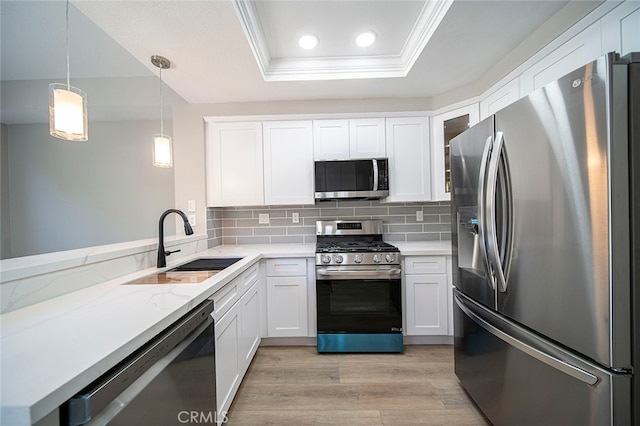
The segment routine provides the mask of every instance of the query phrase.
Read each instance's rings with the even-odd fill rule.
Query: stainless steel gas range
[[[316,249],[316,274],[317,334],[318,352],[403,352],[400,254],[398,248],[382,241],[383,225],[381,220],[351,220],[347,221],[316,221],[317,244]]]

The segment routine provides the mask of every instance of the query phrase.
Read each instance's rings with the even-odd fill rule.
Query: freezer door
[[[610,141],[611,126],[607,119],[611,92],[609,76],[610,62],[603,57],[498,112],[495,117],[496,132],[503,134],[503,144],[509,169],[510,209],[512,224],[510,268],[506,276],[506,287],[498,290],[498,311],[517,322],[608,367],[627,368],[631,366],[630,294],[628,252],[628,215],[625,175],[626,156],[614,167],[612,161],[617,148]],[[611,187],[619,188],[622,193],[616,200],[610,191]],[[620,235],[622,244],[614,245],[610,235]]]
[[[455,301],[455,371],[465,389],[495,426],[584,425],[632,425],[631,377],[623,374],[615,374],[576,357],[553,343],[542,340],[456,292]]]
[[[495,286],[487,273],[487,260],[484,241],[483,213],[485,200],[483,196],[486,172],[488,165],[488,153],[493,143],[493,116],[472,127],[452,140],[450,144],[452,227],[453,285],[469,296],[488,307],[495,308],[496,304]]]

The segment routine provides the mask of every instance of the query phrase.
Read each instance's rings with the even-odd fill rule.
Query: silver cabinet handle
[[[475,322],[487,331],[508,344],[520,350],[530,356],[552,367],[585,383],[593,386],[598,383],[599,379],[597,376],[535,348],[515,338],[492,325],[480,317],[467,307],[464,301],[460,299],[458,295],[455,295],[455,301],[458,307]]]

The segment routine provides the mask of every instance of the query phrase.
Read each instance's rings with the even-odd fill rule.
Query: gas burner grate
[[[316,246],[316,253],[323,253],[356,252],[394,252],[398,251],[398,248],[390,244],[383,242],[319,242]]]

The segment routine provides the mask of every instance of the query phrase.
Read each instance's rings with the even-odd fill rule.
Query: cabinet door
[[[219,123],[213,122],[207,124],[206,165],[207,187],[207,205],[211,207],[228,206],[252,206],[264,204],[263,183],[262,122],[239,122]]]
[[[450,200],[450,184],[448,158],[449,156],[449,141],[462,132],[479,122],[479,103],[474,104],[436,115],[432,119],[433,138],[432,139],[432,201],[443,201]]]
[[[599,23],[590,26],[543,58],[523,72],[520,78],[521,96],[525,96],[537,89],[598,58],[601,54],[601,48],[602,44],[601,40],[600,27]]]
[[[488,95],[480,102],[480,121],[488,117],[503,108],[518,100],[519,98],[519,79],[515,78],[510,82]]]
[[[602,18],[601,22],[602,28],[602,53],[614,51],[618,52],[623,56],[629,53],[640,51],[640,37],[638,34],[638,28],[640,28],[640,2],[627,1],[622,3]]]
[[[406,295],[406,307],[407,335],[448,335],[447,277],[446,274],[426,274],[422,275],[405,275]]]
[[[314,204],[314,174],[312,121],[283,121],[281,122],[267,122],[263,123],[264,143],[265,201],[266,205]]]
[[[239,361],[238,342],[240,334],[240,328],[238,312],[238,303],[215,324],[215,343],[216,383],[217,413],[226,413],[229,408],[241,381],[241,371]]]
[[[349,120],[345,119],[338,120],[313,120],[313,138],[314,160],[344,160],[349,159]]]
[[[386,157],[385,135],[385,118],[373,118],[371,119],[353,119],[349,120],[349,152],[350,158],[355,159],[382,158]]]
[[[267,325],[269,337],[296,337],[307,336],[308,332],[307,321],[307,281],[306,276],[282,276],[278,277],[267,277]]]
[[[240,332],[238,344],[238,350],[240,371],[244,374],[257,350],[260,343],[261,328],[260,319],[259,283],[255,283],[253,287],[246,292],[239,301],[240,307]]]
[[[390,118],[386,119],[387,149],[389,161],[389,175],[390,195],[386,198],[385,202],[431,201],[431,153],[429,139],[429,117],[412,117],[410,118]]]

